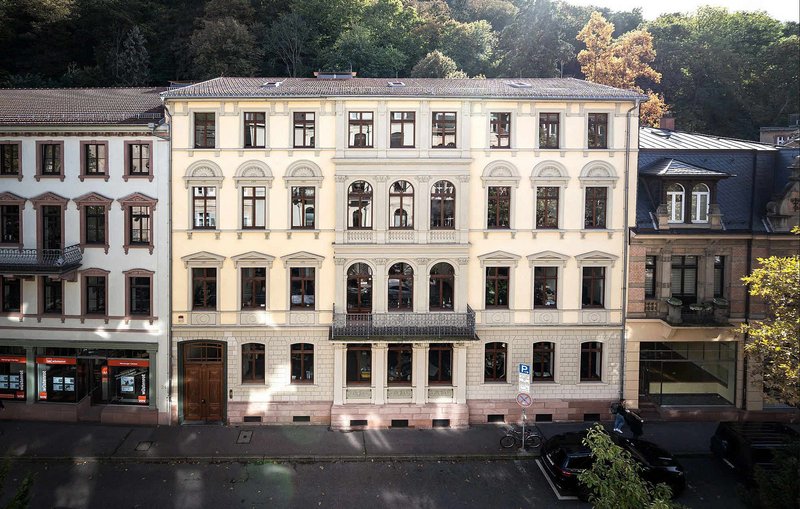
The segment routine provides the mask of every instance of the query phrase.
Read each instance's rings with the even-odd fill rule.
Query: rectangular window
[[[265,345],[254,343],[242,344],[242,383],[264,383],[265,379]]]
[[[511,188],[507,186],[500,187],[493,186],[488,188],[487,215],[487,227],[490,229],[506,229],[510,228]]]
[[[193,187],[193,229],[214,229],[216,226],[216,187]]]
[[[714,256],[714,297],[719,298],[724,298],[724,285],[725,281],[724,277],[725,267],[725,258],[722,256]]]
[[[266,306],[266,290],[267,272],[266,268],[241,268],[241,309],[264,309]]]
[[[315,309],[315,268],[292,268],[290,271],[290,309],[312,310]]]
[[[534,267],[534,307],[557,308],[557,293],[558,267]]]
[[[560,116],[558,113],[540,113],[539,118],[539,149],[559,149],[559,138]]]
[[[390,148],[415,148],[415,112],[391,112],[390,121]]]
[[[0,308],[3,313],[18,312],[21,310],[21,279],[17,278],[11,278],[0,276]]]
[[[266,114],[262,112],[244,112],[244,148],[264,148],[266,145],[265,139],[266,133]]]
[[[311,112],[296,112],[293,114],[294,124],[294,140],[293,144],[294,148],[315,148],[315,113]]]
[[[607,137],[608,113],[588,113],[588,148],[593,149],[604,149],[608,148],[607,143]]]
[[[266,187],[242,187],[242,229],[265,229],[266,207]]]
[[[0,243],[7,244],[16,244],[20,243],[20,209],[19,205],[0,205]]]
[[[486,308],[508,308],[509,286],[509,267],[486,267],[486,281],[485,304]]]
[[[314,345],[306,343],[297,343],[291,345],[291,383],[313,383],[314,379]]]
[[[429,385],[440,384],[452,384],[452,360],[453,348],[451,344],[430,344],[429,351],[428,379]]]
[[[656,256],[646,256],[645,261],[645,298],[656,298]]]
[[[16,143],[0,143],[0,175],[10,175],[17,176],[20,172],[20,144]]]
[[[85,304],[86,314],[93,315],[106,315],[106,276],[85,276]]]
[[[554,229],[558,228],[559,193],[559,187],[537,187],[536,196],[536,225],[537,229]]]
[[[43,176],[60,176],[62,172],[61,163],[61,154],[62,144],[41,143],[40,148],[41,152],[40,157],[40,174]]]
[[[196,112],[194,115],[194,148],[215,148],[215,133],[216,129],[215,124],[215,114],[210,112]]]
[[[362,344],[347,345],[346,372],[346,381],[348,385],[369,385],[371,378],[371,346]]]
[[[308,187],[292,187],[291,220],[291,227],[294,229],[311,229],[315,228],[315,187],[306,186]]]
[[[217,268],[192,268],[192,289],[193,293],[192,302],[192,309],[197,310],[216,310]]]
[[[106,223],[106,206],[85,206],[85,244],[105,245],[106,239],[106,233],[105,229]]]
[[[582,296],[582,308],[604,308],[605,278],[605,267],[583,267],[583,273]]]
[[[0,347],[0,399],[15,399],[23,402],[26,398],[26,352],[24,348],[16,347]]]
[[[681,300],[684,306],[695,303],[697,299],[697,256],[672,256],[671,267],[671,295]]]
[[[584,228],[589,229],[602,229],[606,228],[607,198],[607,187],[587,187],[585,193],[585,219]]]
[[[349,133],[348,138],[348,148],[373,148],[373,112],[350,112],[348,118],[348,129]]]
[[[83,144],[84,156],[84,175],[89,176],[103,176],[106,174],[107,162],[106,144],[92,143]]]
[[[144,244],[149,245],[152,241],[151,210],[150,206],[131,206],[129,209],[129,240],[130,244]]]
[[[62,295],[62,280],[54,280],[47,277],[41,277],[42,285],[42,314],[61,314],[63,310]]]
[[[128,152],[127,154],[128,172],[128,176],[147,176],[151,174],[150,162],[151,154],[150,155],[151,145],[148,143],[132,143],[126,144]]]
[[[548,381],[554,381],[554,376],[553,370],[554,368],[554,354],[555,352],[554,343],[550,342],[538,342],[533,344],[533,359],[531,373],[531,382]]]
[[[431,148],[456,148],[456,130],[457,124],[455,112],[432,112],[432,137]]]
[[[581,353],[580,376],[581,381],[602,381],[602,343],[596,342],[586,342],[581,344]]]
[[[507,343],[499,342],[487,343],[485,347],[484,370],[484,382],[504,382],[507,380],[506,373]]]
[[[151,316],[151,277],[131,276],[128,278],[129,296],[129,314],[139,316]]]
[[[411,344],[392,344],[388,346],[387,369],[387,385],[403,385],[410,386],[412,382],[413,350]]]
[[[490,113],[490,148],[510,148],[511,113]]]

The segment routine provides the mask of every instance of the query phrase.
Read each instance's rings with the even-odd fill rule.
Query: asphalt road
[[[576,508],[589,506],[573,500],[559,501],[532,459],[509,461],[459,461],[423,462],[389,461],[308,463],[130,463],[126,464],[95,462],[72,463],[46,461],[20,461],[13,464],[0,505],[7,499],[22,474],[29,470],[36,473],[31,508],[91,508],[229,508],[374,508],[490,508],[494,509],[533,508]],[[678,501],[689,507],[736,509],[743,506],[736,496],[735,479],[711,457],[684,459],[683,463],[689,472],[689,488]]]

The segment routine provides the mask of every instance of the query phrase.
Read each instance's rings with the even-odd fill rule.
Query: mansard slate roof
[[[167,88],[142,87],[140,88],[77,88],[45,89],[0,89],[0,125],[121,125],[157,123],[163,118],[163,108],[159,94]]]
[[[648,175],[664,177],[690,177],[713,178],[726,178],[734,175],[705,168],[674,159],[670,158],[664,158],[646,167],[639,170],[639,175]]]
[[[428,97],[461,98],[499,98],[553,100],[616,100],[623,101],[646,100],[647,97],[638,92],[620,89],[571,78],[444,79],[426,78],[347,78],[343,79],[311,78],[268,78],[220,77],[184,87],[172,89],[162,94],[166,99],[197,98],[270,98],[347,96],[354,97]]]
[[[721,150],[725,149],[738,150],[745,150],[772,151],[776,150],[772,145],[751,141],[696,133],[692,133],[648,127],[640,127],[639,149],[690,150]]]

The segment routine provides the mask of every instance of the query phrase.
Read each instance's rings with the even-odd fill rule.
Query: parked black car
[[[800,440],[800,433],[785,424],[776,422],[721,422],[710,440],[710,448],[712,452],[731,468],[744,477],[752,477],[756,466],[770,470],[774,465],[774,453],[779,450],[787,448],[791,442]]]
[[[594,459],[589,448],[582,443],[588,432],[582,431],[555,435],[545,441],[542,451],[542,462],[548,475],[560,490],[573,493],[585,500],[588,496],[588,490],[578,483],[577,475],[592,466]],[[611,437],[615,443],[630,453],[632,458],[642,466],[642,477],[653,484],[664,483],[671,488],[673,497],[677,497],[685,489],[686,483],[684,469],[670,453],[651,442],[631,439],[612,433]]]

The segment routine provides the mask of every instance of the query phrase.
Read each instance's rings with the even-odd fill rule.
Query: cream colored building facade
[[[310,79],[219,78],[163,94],[172,130],[172,293],[173,421],[202,421],[329,424],[335,429],[359,426],[453,426],[519,419],[517,364],[532,365],[530,420],[578,420],[606,414],[609,402],[620,397],[621,343],[626,229],[635,215],[624,207],[635,202],[639,95],[575,80],[391,80],[386,79]]]

